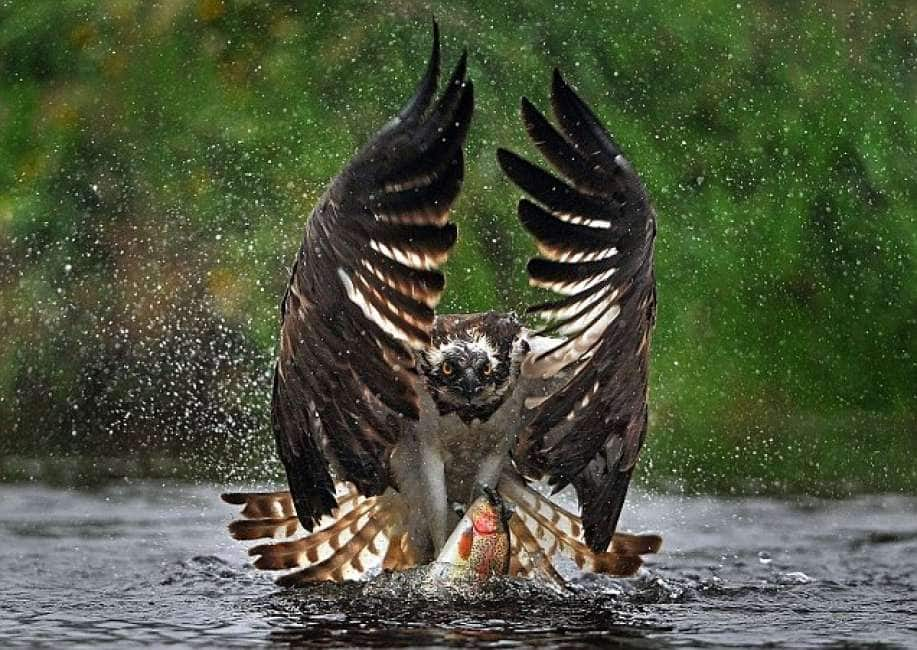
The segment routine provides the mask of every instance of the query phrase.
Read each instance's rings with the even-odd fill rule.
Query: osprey
[[[236,538],[291,537],[285,541],[250,549],[262,569],[297,568],[282,583],[355,577],[374,565],[396,569],[433,560],[480,488],[493,489],[513,507],[511,572],[527,574],[559,550],[588,570],[627,574],[639,567],[639,554],[657,550],[660,538],[614,534],[647,427],[647,371],[656,302],[654,271],[655,214],[641,180],[596,116],[555,68],[550,96],[556,127],[524,97],[520,107],[526,130],[554,174],[503,148],[496,152],[502,171],[529,196],[518,201],[518,217],[540,251],[526,266],[531,284],[561,295],[526,312],[541,319],[541,329],[531,329],[512,314],[435,315],[435,309],[445,287],[441,268],[458,236],[449,214],[463,181],[463,147],[473,112],[473,84],[466,76],[466,52],[462,54],[442,93],[436,96],[440,63],[439,30],[434,22],[432,56],[413,97],[394,119],[384,126],[331,183],[311,213],[281,306],[282,326],[272,394],[273,428],[290,492],[223,495],[228,502],[246,505],[242,519],[230,525]],[[556,506],[528,485],[542,478],[556,491],[572,483],[581,507],[582,519]]]

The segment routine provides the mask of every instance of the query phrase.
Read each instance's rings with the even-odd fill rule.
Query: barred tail
[[[536,541],[545,557],[549,559],[559,552],[573,560],[581,570],[618,576],[629,576],[635,574],[642,564],[641,555],[658,552],[662,542],[661,536],[653,534],[641,534],[615,533],[609,550],[599,553],[594,552],[584,543],[582,535],[583,527],[580,519],[535,491],[515,476],[504,474],[498,485],[499,493],[515,506],[515,517],[522,523],[513,528],[513,532],[520,538],[517,528],[523,528]]]
[[[229,523],[229,531],[233,538],[242,541],[246,541],[264,538],[285,539],[306,531],[302,528],[297,517],[289,490],[274,492],[242,493],[225,493],[221,495],[222,500],[230,504],[244,506],[239,518]],[[319,528],[326,527],[348,512],[365,499],[349,484],[339,482],[336,494],[337,506],[330,517],[326,517],[319,522]]]
[[[513,576],[531,577],[538,576],[560,590],[566,589],[566,584],[564,580],[555,569],[549,557],[545,553],[538,541],[533,535],[518,514],[514,513],[509,521],[510,533],[510,561],[509,574]]]
[[[351,485],[338,484],[337,507],[330,517],[323,518],[315,532],[308,534],[300,527],[289,492],[228,493],[221,496],[227,503],[244,506],[239,518],[230,523],[229,530],[234,539],[247,541],[262,538],[282,540],[250,548],[249,554],[256,557],[254,565],[263,570],[293,570],[276,580],[282,586],[321,581],[357,580],[373,569],[401,570],[417,566],[417,555],[410,541],[407,525],[408,506],[400,495],[391,491],[379,497],[363,498]],[[564,583],[552,564],[552,558],[559,552],[573,560],[581,570],[618,576],[632,576],[642,565],[641,555],[659,552],[662,538],[654,534],[615,533],[608,551],[595,554],[583,541],[581,519],[536,492],[516,476],[504,474],[498,485],[499,494],[515,507],[510,523],[511,553],[510,574],[527,576],[537,575],[561,587]]]
[[[288,586],[309,582],[357,580],[376,568],[395,570],[408,568],[416,563],[416,557],[409,543],[405,525],[406,511],[402,497],[392,492],[376,497],[364,498],[351,487],[339,486],[337,507],[331,517],[322,518],[315,533],[306,534],[298,524],[288,492],[223,494],[224,502],[245,506],[241,517],[230,524],[230,532],[235,539],[246,540],[269,537],[285,540],[251,547],[249,554],[256,557],[253,565],[262,570],[280,570],[297,569],[279,577],[277,584]]]

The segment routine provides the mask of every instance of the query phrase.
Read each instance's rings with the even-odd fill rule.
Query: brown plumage
[[[519,218],[533,236],[543,257],[531,259],[528,268],[531,283],[562,293],[566,298],[532,307],[527,311],[542,316],[549,325],[542,332],[560,332],[567,338],[532,361],[537,373],[571,368],[570,380],[541,404],[520,437],[515,456],[528,475],[545,476],[557,491],[572,482],[582,505],[586,540],[595,552],[606,548],[615,530],[632,472],[646,432],[649,341],[655,320],[656,300],[654,269],[655,213],[640,179],[598,119],[555,69],[551,96],[552,108],[562,130],[555,129],[526,98],[522,100],[522,116],[533,142],[563,177],[558,179],[505,149],[497,151],[503,171],[536,201],[519,200]]]
[[[357,493],[352,485],[339,484],[336,491],[337,504],[332,513],[321,520],[318,529],[305,536],[297,518],[253,518],[264,514],[283,512],[283,504],[290,499],[290,493],[231,493],[222,495],[225,502],[244,506],[239,519],[230,523],[229,528],[234,538],[244,540],[271,537],[281,541],[252,546],[249,551],[257,568],[265,570],[294,570],[280,577],[277,583],[285,586],[316,581],[341,581],[362,577],[367,571],[378,568],[398,570],[414,566],[415,553],[410,547],[405,525],[406,513],[402,497],[393,493],[367,498]]]
[[[238,518],[228,525],[233,537],[245,541],[258,538],[247,531],[261,531],[260,537],[279,540],[249,548],[258,569],[280,571],[294,569],[278,578],[278,584],[287,586],[318,581],[341,581],[363,577],[370,570],[398,571],[417,566],[418,558],[407,531],[407,505],[399,495],[391,493],[378,497],[364,498],[350,485],[337,485],[338,503],[332,516],[323,519],[318,530],[304,536],[297,519],[275,519],[253,518],[267,513],[282,512],[290,497],[288,492],[260,493],[229,493],[222,496],[227,503],[244,506]],[[530,488],[508,472],[498,484],[497,494],[511,507],[508,565],[494,572],[526,577],[537,576],[556,586],[566,584],[553,566],[552,559],[557,554],[568,556],[581,570],[623,577],[634,575],[643,563],[640,556],[659,552],[662,541],[658,535],[615,532],[608,552],[595,553],[584,543],[582,522],[579,518]]]
[[[261,565],[299,569],[297,580],[343,578],[363,567],[369,555],[391,568],[433,560],[457,520],[452,504],[468,507],[475,486],[508,482],[505,497],[518,503],[522,546],[550,557],[555,552],[569,554],[582,569],[623,574],[637,570],[641,550],[654,549],[653,539],[615,537],[615,530],[646,431],[649,349],[656,304],[654,269],[655,212],[639,177],[594,113],[555,69],[550,89],[554,124],[523,98],[521,118],[534,144],[555,172],[551,173],[506,150],[496,152],[502,171],[528,195],[517,204],[520,223],[533,237],[540,254],[527,265],[530,284],[561,294],[559,299],[530,307],[527,313],[544,321],[537,332],[512,314],[496,313],[438,316],[434,311],[446,284],[441,269],[458,236],[450,215],[464,178],[464,145],[473,113],[473,92],[464,52],[441,89],[439,27],[434,23],[432,56],[411,101],[362,148],[330,184],[311,213],[281,306],[282,320],[272,399],[272,426],[290,487],[290,497],[262,494],[251,501],[250,521],[234,523],[232,534],[241,539],[290,536],[293,512],[306,532],[321,529],[318,537],[286,546],[259,547]],[[582,520],[526,495],[526,481],[543,478],[556,489],[573,484],[582,510]],[[341,510],[338,481],[348,481],[355,495],[348,503],[364,514],[355,519]],[[310,544],[331,555],[310,560]]]
[[[280,351],[275,371],[272,410],[273,427],[300,521],[309,530],[335,506],[329,462],[365,496],[381,494],[389,484],[388,457],[402,434],[403,420],[419,417],[414,350],[429,344],[434,311],[445,282],[437,269],[456,240],[456,226],[448,221],[448,212],[464,179],[462,147],[470,122],[473,103],[472,85],[467,79],[464,53],[438,101],[433,103],[439,72],[439,31],[434,24],[434,46],[428,67],[413,99],[336,177],[313,211],[282,304]]]

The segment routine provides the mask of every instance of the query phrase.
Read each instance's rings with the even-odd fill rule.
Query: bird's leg
[[[499,481],[507,455],[506,450],[500,449],[485,456],[480,463],[479,468],[476,474],[474,485],[495,489]],[[475,496],[473,493],[469,500],[469,502],[474,500]]]
[[[394,452],[391,461],[391,466],[399,486],[399,490],[409,503],[417,505],[410,510],[408,527],[411,540],[420,554],[419,562],[431,561],[444,545],[449,532],[448,525],[450,512],[445,481],[444,462],[439,447],[429,441],[418,440],[414,435],[403,439]]]
[[[445,472],[444,463],[440,451],[431,445],[421,445],[420,454],[420,472],[422,479],[423,492],[421,496],[424,504],[423,510],[426,515],[435,555],[439,553],[444,545],[449,534],[448,525],[449,510],[445,480]]]

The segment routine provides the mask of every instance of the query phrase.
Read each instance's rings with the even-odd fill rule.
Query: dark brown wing
[[[546,342],[523,367],[527,375],[549,383],[564,377],[560,387],[538,402],[529,425],[520,436],[515,458],[530,474],[545,475],[557,490],[572,482],[581,502],[586,540],[595,551],[605,551],[613,534],[647,427],[647,376],[650,337],[655,317],[654,239],[656,214],[638,176],[594,114],[555,70],[552,89],[552,106],[561,130],[555,129],[531,103],[522,99],[522,115],[531,139],[564,180],[550,174],[503,149],[497,155],[504,172],[535,200],[521,199],[517,210],[524,226],[534,237],[541,256],[528,262],[530,284],[563,294],[560,300],[529,308],[550,324],[542,333],[558,333],[562,338],[539,338]]]
[[[463,54],[441,97],[433,104],[439,69],[439,33],[434,23],[434,45],[429,65],[413,99],[337,176],[312,212],[282,305],[282,326],[279,356],[275,370],[272,409],[273,427],[299,518],[307,530],[336,505],[330,466],[367,496],[381,493],[389,484],[388,455],[404,428],[419,416],[413,351],[429,345],[435,307],[445,284],[439,269],[456,239],[456,228],[447,215],[463,180],[463,146],[473,109],[472,84],[465,80],[466,58]]]

